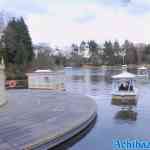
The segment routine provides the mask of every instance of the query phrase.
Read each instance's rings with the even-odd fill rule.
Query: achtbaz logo
[[[136,139],[132,140],[134,139],[117,139],[113,140],[113,141],[112,145],[114,150],[150,150],[150,141],[148,141]]]

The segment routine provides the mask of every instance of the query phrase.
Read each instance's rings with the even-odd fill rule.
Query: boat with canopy
[[[149,75],[147,67],[143,66],[142,66],[138,68],[137,69],[137,78],[140,79],[145,79],[145,80],[149,78]]]
[[[136,82],[136,75],[131,73],[127,71],[127,65],[122,65],[122,72],[119,74],[112,76],[113,81],[112,88],[112,99],[113,101],[111,102],[116,103],[121,102],[125,104],[130,104],[128,103],[135,104],[136,104],[137,94],[138,93],[137,90],[135,82]]]

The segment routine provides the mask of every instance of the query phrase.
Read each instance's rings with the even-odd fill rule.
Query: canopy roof
[[[148,69],[144,66],[137,68],[140,70],[144,70]]]
[[[45,70],[43,69],[39,69],[34,72],[39,73],[46,73],[53,72],[49,69]]]
[[[127,71],[123,71],[123,72],[117,75],[112,76],[113,79],[131,79],[136,78],[136,75],[128,72]]]

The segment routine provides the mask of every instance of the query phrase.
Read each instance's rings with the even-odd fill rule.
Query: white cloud
[[[102,42],[105,40],[113,40],[117,39],[121,41],[128,39],[135,42],[150,42],[150,28],[149,30],[150,22],[150,0],[87,0],[78,0],[74,1],[66,0],[25,0],[27,1],[15,0],[11,1],[5,0],[0,0],[0,8],[10,11],[19,15],[25,15],[26,20],[33,40],[35,43],[40,42],[47,42],[54,45],[63,45],[70,44],[73,42],[79,43],[82,40],[96,40]]]
[[[46,14],[33,14],[28,16],[27,22],[29,26],[32,37],[34,42],[47,42],[51,44],[62,45],[70,44],[73,42],[79,43],[82,40],[90,40],[90,39],[102,42],[105,40],[113,40],[117,39],[122,41],[128,39],[134,42],[150,42],[150,28],[149,30],[150,22],[150,14],[136,15],[130,14],[127,10],[119,7],[115,9],[109,6],[105,7],[101,5],[91,4],[81,5],[77,5],[63,4],[59,5],[54,4],[49,6],[49,12]],[[86,22],[79,22],[74,19],[81,16],[86,17],[87,11],[89,16],[90,12],[92,15],[95,14],[95,18],[90,21]]]
[[[42,3],[42,1],[40,0],[11,0],[13,1],[7,0],[0,0],[0,9],[3,10],[7,11],[11,13],[12,13],[17,16],[26,15],[33,13],[46,13],[47,11],[47,6],[46,4],[48,3]]]

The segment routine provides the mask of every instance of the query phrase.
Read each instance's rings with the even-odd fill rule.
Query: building
[[[81,47],[80,48],[80,55],[85,58],[89,58],[90,56],[90,52],[88,43],[86,43]]]
[[[33,47],[35,58],[37,58],[39,54],[43,53],[49,56],[52,54],[52,49],[48,44],[44,43],[39,43],[41,44],[35,45]]]
[[[64,90],[64,72],[62,71],[53,71],[48,69],[46,70],[41,70],[39,69],[31,73],[27,73],[28,79],[28,88],[31,89],[40,89],[57,90]]]

